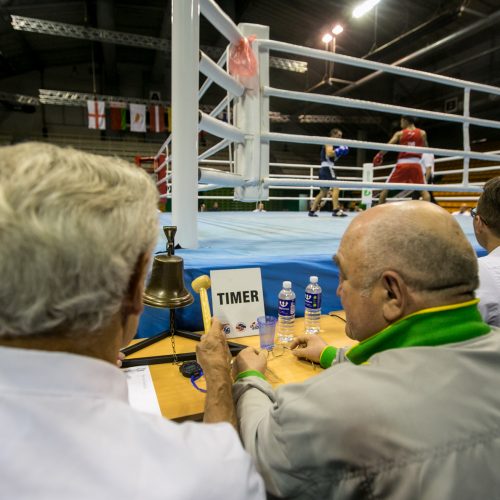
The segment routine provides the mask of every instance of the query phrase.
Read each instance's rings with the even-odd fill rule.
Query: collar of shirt
[[[49,393],[53,395],[72,395],[110,398],[128,402],[128,392],[126,379],[120,369],[108,362],[91,357],[67,353],[5,347],[0,347],[0,390],[9,390],[16,386],[16,391],[33,393],[38,392]]]
[[[498,246],[489,253],[490,256],[499,257],[500,257],[500,246]]]
[[[346,357],[355,364],[360,364],[365,362],[373,355],[389,349],[420,346],[434,346],[460,342],[488,333],[491,329],[482,319],[477,307],[478,299],[462,303],[426,309],[409,315],[405,317],[376,334],[361,342],[346,353]]]

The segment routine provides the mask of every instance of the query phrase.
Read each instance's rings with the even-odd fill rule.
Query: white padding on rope
[[[245,87],[217,65],[214,61],[201,51],[200,52],[199,70],[206,76],[211,79],[221,87],[232,94],[239,97],[242,96],[245,91]]]
[[[212,0],[200,0],[200,10],[203,16],[227,39],[230,43],[237,44],[242,37],[242,35],[237,27],[226,13]]]
[[[203,112],[199,111],[199,129],[203,130],[214,135],[224,139],[228,139],[238,143],[243,143],[245,140],[245,135],[238,128],[210,116]]]
[[[261,134],[261,141],[273,141],[291,143],[314,144],[319,145],[330,144],[335,146],[342,145],[363,149],[382,150],[399,152],[430,153],[441,156],[457,156],[460,158],[469,158],[487,161],[500,162],[500,155],[496,155],[476,152],[459,150],[417,147],[402,145],[394,145],[383,143],[363,141],[317,136],[302,135],[278,133],[273,133]]]
[[[219,170],[207,168],[199,167],[200,174],[199,183],[206,184],[218,184],[219,186],[230,187],[237,187],[247,185],[254,185],[257,183],[254,181],[251,183],[245,180],[241,175],[228,172],[223,172]]]
[[[230,142],[229,140],[223,139],[218,143],[213,146],[198,156],[198,161],[206,160],[206,159],[229,146]]]
[[[468,88],[475,91],[487,93],[495,95],[500,95],[500,88],[489,85],[481,84],[413,69],[405,68],[388,64],[353,57],[318,49],[314,49],[283,42],[268,40],[260,40],[260,47],[263,49],[276,50],[282,52],[305,56],[347,65],[357,67],[399,75],[461,88]]]
[[[465,117],[460,115],[429,111],[368,101],[342,97],[300,92],[278,89],[270,87],[263,87],[264,95],[271,97],[275,97],[331,105],[356,109],[360,109],[402,115],[409,115],[424,118],[450,121],[448,122],[467,123],[477,126],[500,129],[500,122],[496,121],[469,117]]]
[[[477,186],[449,185],[441,184],[437,185],[417,184],[398,184],[377,182],[367,183],[362,182],[340,181],[312,180],[308,181],[301,179],[280,179],[268,177],[263,180],[264,185],[268,186],[272,185],[273,187],[282,186],[295,186],[325,188],[336,187],[343,189],[364,189],[362,188],[381,190],[400,190],[433,191],[470,192],[482,193],[482,188]]]

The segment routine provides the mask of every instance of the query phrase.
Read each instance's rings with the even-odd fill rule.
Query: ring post
[[[198,152],[198,105],[199,55],[199,0],[172,0],[172,225],[177,226],[177,241],[182,248],[194,248],[198,247],[197,224]]]
[[[235,172],[242,175],[245,180],[256,181],[256,185],[237,187],[234,191],[234,199],[247,202],[267,200],[269,196],[269,189],[259,181],[269,176],[269,141],[261,142],[261,134],[269,132],[269,97],[263,96],[262,88],[269,85],[269,53],[268,49],[261,51],[258,47],[259,39],[269,39],[269,26],[242,23],[238,26],[243,35],[247,37],[255,35],[257,40],[252,44],[252,48],[258,61],[259,81],[258,89],[256,89],[255,95],[251,95],[248,91],[235,101],[235,114],[236,126],[247,135],[245,144],[238,144],[235,153]]]

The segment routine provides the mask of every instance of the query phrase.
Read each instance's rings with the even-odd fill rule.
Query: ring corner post
[[[199,21],[200,11],[199,0],[172,0],[172,224],[178,227],[177,240],[182,248],[196,248],[198,244],[197,219],[198,168],[198,91],[199,69]]]
[[[269,188],[261,181],[269,176],[269,142],[261,140],[261,135],[269,133],[269,97],[264,96],[263,88],[269,85],[269,50],[259,50],[259,39],[269,39],[269,26],[243,23],[238,26],[244,37],[256,35],[256,42],[252,48],[258,61],[258,72],[259,81],[256,95],[251,95],[247,92],[241,97],[236,100],[235,109],[236,126],[246,134],[245,144],[238,144],[235,156],[235,171],[251,182],[251,185],[236,188],[234,194],[235,200],[246,201],[254,201],[267,200],[269,196]]]

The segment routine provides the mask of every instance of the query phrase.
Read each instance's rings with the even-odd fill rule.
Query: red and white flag
[[[155,132],[159,133],[165,131],[165,119],[164,110],[163,106],[159,105],[150,105],[149,108],[150,127],[150,132]]]
[[[87,100],[88,118],[88,125],[89,129],[98,129],[103,130],[106,128],[105,105],[104,101]]]
[[[146,106],[141,104],[130,104],[130,132],[146,132]]]

